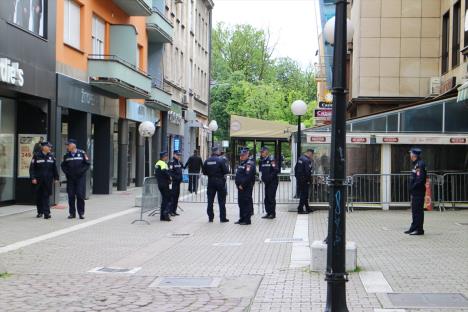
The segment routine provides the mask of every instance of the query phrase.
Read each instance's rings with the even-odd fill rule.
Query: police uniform
[[[204,175],[208,176],[207,197],[208,197],[207,214],[209,218],[209,222],[213,222],[214,216],[214,212],[213,208],[215,195],[217,195],[219,208],[220,218],[220,222],[224,223],[229,221],[226,217],[226,209],[225,205],[226,199],[226,187],[225,189],[226,180],[225,175],[229,173],[228,169],[224,160],[219,157],[217,148],[213,148],[213,152],[212,156],[205,160],[202,170]]]
[[[412,222],[409,230],[404,233],[412,235],[420,235],[424,234],[424,229],[423,225],[424,221],[424,206],[426,187],[426,179],[427,175],[425,163],[420,157],[422,151],[417,148],[413,148],[410,152],[418,157],[416,161],[412,161],[412,169],[409,187],[409,191],[411,196]]]
[[[53,154],[49,152],[50,153],[45,154],[41,151],[33,155],[30,166],[30,176],[31,180],[36,180],[37,182],[35,186],[37,213],[37,217],[42,217],[43,214],[46,219],[50,218],[50,204],[49,199],[52,194],[54,180],[59,180],[58,171],[56,165],[56,160]],[[46,141],[41,143],[41,147],[46,145],[51,146],[49,142]]]
[[[246,159],[248,160],[241,161],[240,165],[237,167],[235,179],[235,183],[238,189],[238,203],[240,211],[240,216],[239,220],[236,224],[246,225],[251,224],[251,217],[253,213],[253,202],[252,195],[255,182],[256,166],[254,161],[250,159]],[[242,149],[241,154],[248,153],[248,149]]]
[[[311,160],[306,155],[302,155],[298,160],[295,166],[295,176],[297,181],[297,185],[298,193],[300,200],[298,208],[298,214],[304,214],[313,211],[309,205],[309,190],[311,181],[311,177],[313,169],[313,165]]]
[[[171,196],[170,205],[170,215],[174,216],[178,215],[177,211],[180,192],[180,185],[182,181],[183,175],[183,164],[179,160],[174,157],[168,164],[169,168],[169,175],[171,176],[172,182]],[[176,150],[173,154],[181,155],[180,151]]]
[[[278,175],[280,171],[278,166],[275,160],[269,154],[267,157],[261,158],[260,163],[261,180],[265,185],[265,195],[264,200],[265,210],[267,215],[263,217],[271,219],[276,218],[276,193],[278,186]],[[269,149],[263,148],[261,150],[267,150]]]
[[[161,159],[168,154],[166,152],[160,152],[160,159],[155,165],[155,174],[157,181],[159,190],[162,198],[161,202],[160,221],[171,221],[169,217],[170,210],[170,204],[171,190],[170,192],[171,177],[169,173],[168,166],[166,162]]]
[[[65,174],[67,179],[67,190],[69,206],[69,218],[76,218],[76,210],[81,220],[84,218],[85,208],[86,178],[86,173],[90,166],[90,161],[85,151],[78,149],[74,152],[67,152],[63,157],[63,161],[61,165],[62,170]],[[76,144],[76,140],[69,140],[68,143]],[[75,206],[75,201],[76,203],[76,209]]]

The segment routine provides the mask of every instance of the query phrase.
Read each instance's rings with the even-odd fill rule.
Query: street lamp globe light
[[[303,101],[301,100],[297,100],[292,103],[291,108],[292,112],[294,115],[299,117],[305,115],[307,111],[307,104]]]
[[[138,130],[141,136],[147,138],[151,137],[154,135],[155,131],[155,125],[153,122],[147,121],[143,121],[139,126]]]
[[[214,132],[216,132],[218,129],[218,125],[216,120],[212,120],[209,124],[209,129]]]
[[[334,45],[335,39],[335,17],[333,17],[327,21],[324,27],[323,32],[324,37],[325,41],[329,43],[330,45]],[[350,19],[347,19],[347,43],[352,43],[353,39],[354,29],[353,25]]]

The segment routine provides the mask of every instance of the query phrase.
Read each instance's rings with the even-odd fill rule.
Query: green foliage
[[[289,58],[272,59],[273,50],[271,46],[268,32],[256,29],[250,25],[238,25],[231,28],[219,23],[213,31],[212,42],[212,76],[214,83],[211,92],[211,119],[216,119],[220,127],[215,136],[217,140],[229,139],[229,120],[231,114],[267,120],[285,121],[295,125],[298,119],[292,114],[290,106],[293,101],[301,99],[310,105],[308,112],[302,119],[306,126],[311,126],[313,119],[313,110],[316,106],[316,85],[314,73],[311,69],[303,70],[297,62]]]
[[[13,275],[7,272],[0,272],[0,279],[4,279],[8,278],[12,276]]]

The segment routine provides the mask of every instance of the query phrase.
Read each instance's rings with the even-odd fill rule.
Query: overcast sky
[[[315,55],[317,48],[317,26],[315,10],[318,5],[318,0],[214,0],[215,4],[213,15],[214,24],[220,22],[224,22],[231,25],[240,24],[251,24],[258,28],[269,29],[272,37],[272,43],[277,42],[274,57],[290,57],[296,60],[304,67],[311,63],[312,65],[317,59]]]

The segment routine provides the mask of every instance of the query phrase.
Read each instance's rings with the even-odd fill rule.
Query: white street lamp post
[[[155,132],[155,125],[153,122],[147,121],[143,121],[139,126],[138,130],[141,136],[145,138],[146,141],[149,142],[149,140],[149,138],[153,136]],[[152,166],[150,160],[148,163],[148,170],[150,176],[151,174],[151,168]],[[149,143],[148,144],[149,147]]]
[[[292,103],[291,108],[293,114],[298,117],[298,121],[297,125],[298,125],[297,134],[297,138],[296,142],[297,146],[296,152],[297,150],[297,158],[298,160],[301,155],[301,116],[305,115],[307,111],[307,105],[304,101],[300,100],[297,100]]]
[[[218,129],[218,125],[216,120],[212,120],[209,124],[209,126],[208,126],[212,133],[211,135],[212,139],[211,137],[212,145],[211,143],[212,147],[211,145],[212,149],[214,146],[214,131],[215,133]]]

